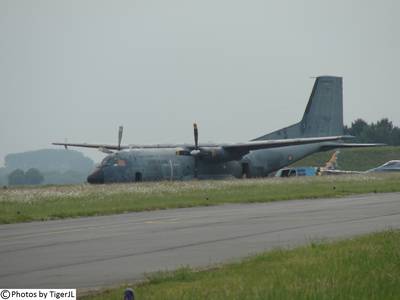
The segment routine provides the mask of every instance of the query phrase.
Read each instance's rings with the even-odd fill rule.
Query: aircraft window
[[[102,161],[101,165],[104,166],[109,166],[116,165],[117,160],[113,157],[107,157]]]
[[[126,160],[119,159],[117,162],[117,165],[120,166],[126,166],[127,162],[126,164]]]
[[[109,165],[110,163],[110,159],[111,158],[108,157],[104,158],[101,164],[103,166]]]

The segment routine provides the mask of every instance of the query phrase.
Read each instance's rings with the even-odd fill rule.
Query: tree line
[[[355,139],[351,142],[370,143],[384,143],[388,145],[396,146],[400,145],[400,128],[393,125],[393,123],[386,118],[381,119],[375,123],[366,123],[363,119],[359,118],[352,122],[350,127],[346,126],[344,128],[344,133],[350,135],[355,136]]]
[[[30,168],[25,173],[24,171],[20,169],[16,169],[9,174],[8,177],[8,184],[11,185],[37,185],[42,183],[44,179],[44,177],[40,171],[38,169],[34,168]]]
[[[11,153],[6,156],[4,162],[4,167],[0,167],[0,186],[5,185],[60,184],[75,184],[85,182],[87,175],[94,169],[94,162],[89,158],[85,156],[80,152],[74,150],[54,149],[42,149],[18,153]],[[34,169],[38,172],[29,171],[29,169]],[[45,179],[38,180],[41,176]]]

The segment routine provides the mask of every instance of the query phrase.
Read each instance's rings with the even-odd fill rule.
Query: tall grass
[[[243,180],[208,181],[136,183],[131,184],[93,185],[54,186],[34,188],[12,188],[0,190],[0,223],[10,223],[73,217],[112,214],[137,211],[199,206],[217,205],[224,203],[239,203],[262,202],[295,199],[330,197],[336,197],[358,193],[385,192],[400,191],[400,174],[377,174],[373,175],[333,176],[285,179],[275,178]]]

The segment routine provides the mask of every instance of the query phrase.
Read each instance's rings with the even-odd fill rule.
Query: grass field
[[[0,223],[11,223],[74,217],[112,214],[128,212],[173,208],[214,205],[225,203],[240,203],[263,202],[294,199],[329,197],[338,197],[346,195],[361,193],[400,191],[400,174],[372,174],[370,175],[356,175],[297,178],[274,178],[239,180],[210,181],[167,182],[136,183],[132,184],[94,185],[54,186],[32,188],[10,188],[0,190]]]
[[[182,268],[174,272],[159,273],[149,276],[147,281],[134,287],[137,299],[273,299],[400,299],[400,231],[389,230],[385,232],[368,235],[353,239],[330,243],[312,243],[307,246],[290,250],[277,250],[252,257],[241,262],[218,267],[207,271],[195,271],[188,268]],[[125,286],[116,289],[108,290],[100,294],[79,298],[86,300],[99,300],[122,299]]]
[[[386,146],[388,147],[365,148],[341,149],[338,159],[338,165],[339,169],[346,170],[364,171],[378,166],[390,160],[400,160],[400,147]],[[332,155],[334,151],[327,152],[319,152],[305,158],[293,164],[293,166],[324,166]]]

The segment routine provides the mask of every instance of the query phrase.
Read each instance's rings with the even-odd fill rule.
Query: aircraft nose
[[[103,170],[99,169],[97,169],[87,177],[87,182],[93,184],[100,184],[104,183],[104,175]]]

